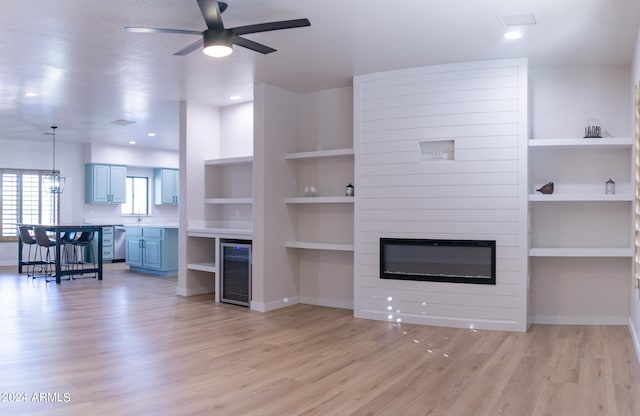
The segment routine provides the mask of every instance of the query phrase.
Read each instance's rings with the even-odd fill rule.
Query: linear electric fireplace
[[[496,284],[496,242],[492,240],[446,240],[424,239],[380,238],[380,278],[387,279],[483,284]]]

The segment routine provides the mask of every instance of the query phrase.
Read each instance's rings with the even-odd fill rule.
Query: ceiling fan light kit
[[[203,42],[204,44],[203,53],[212,57],[224,57],[230,55],[232,52],[232,41],[233,35],[229,30],[219,31],[214,31],[206,30],[203,35]]]
[[[201,35],[201,39],[187,46],[174,54],[180,56],[186,55],[203,46],[203,52],[209,56],[218,57],[228,56],[233,51],[232,46],[233,44],[264,54],[273,53],[277,50],[240,36],[243,35],[278,30],[310,26],[309,19],[298,19],[263,23],[229,28],[225,28],[222,21],[222,14],[228,7],[226,3],[215,0],[196,0],[208,28],[201,32],[190,30],[135,27],[124,27],[125,31],[136,33],[167,33],[193,35]]]

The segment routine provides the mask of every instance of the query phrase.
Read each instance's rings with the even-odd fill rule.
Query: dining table
[[[67,233],[94,232],[98,243],[96,268],[86,268],[82,269],[82,273],[97,273],[97,280],[103,280],[103,252],[102,243],[103,245],[102,233],[103,227],[107,227],[111,225],[79,224],[60,224],[56,225],[34,224],[18,224],[18,226],[25,226],[31,229],[35,227],[43,227],[49,232],[55,234],[55,280],[57,284],[61,284],[61,277],[68,275],[77,274],[78,270],[66,269],[61,268],[61,255],[62,247],[64,243],[62,237]],[[23,242],[19,236],[18,249],[18,272],[22,274],[22,267],[29,263],[23,260]]]

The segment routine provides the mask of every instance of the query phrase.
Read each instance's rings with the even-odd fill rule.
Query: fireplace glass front
[[[380,238],[380,279],[391,279],[459,283],[496,284],[496,242],[492,240],[444,240],[421,239]]]

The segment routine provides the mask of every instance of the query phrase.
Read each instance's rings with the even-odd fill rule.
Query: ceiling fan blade
[[[235,35],[242,35],[261,32],[302,27],[310,26],[311,25],[309,20],[305,18],[306,19],[298,19],[265,23],[237,27],[231,29]]]
[[[224,29],[222,19],[221,10],[217,0],[197,0],[197,2],[205,21],[209,30],[217,30]]]
[[[123,29],[127,32],[140,33],[166,33],[183,34],[187,34],[202,35],[201,31],[186,30],[176,29],[152,28],[136,27],[126,27]]]
[[[203,39],[201,39],[189,45],[177,52],[172,55],[181,56],[182,56],[186,55],[203,46]]]
[[[239,37],[240,36],[233,36],[232,40],[233,44],[264,54],[275,52],[277,50],[272,48],[254,41]]]

